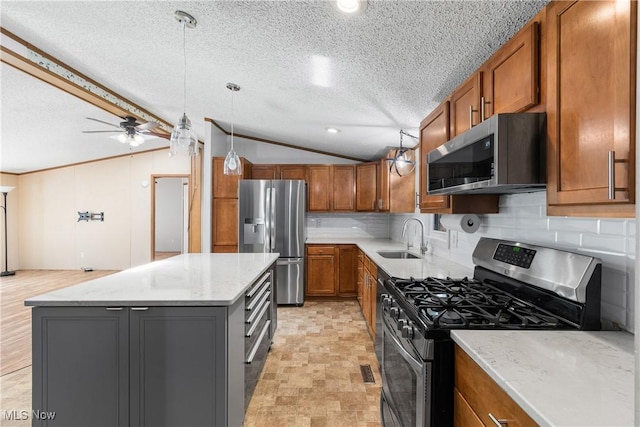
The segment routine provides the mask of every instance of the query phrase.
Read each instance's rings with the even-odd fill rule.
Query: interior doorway
[[[152,200],[151,261],[162,259],[188,252],[189,192],[189,175],[152,175]]]

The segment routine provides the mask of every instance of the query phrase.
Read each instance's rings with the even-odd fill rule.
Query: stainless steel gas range
[[[390,278],[384,282],[385,293],[380,296],[382,308],[382,379],[381,418],[384,426],[403,427],[444,427],[453,425],[454,345],[450,337],[450,329],[533,329],[596,330],[600,328],[601,261],[593,257],[524,243],[482,238],[473,252],[474,277],[461,279],[406,279]]]

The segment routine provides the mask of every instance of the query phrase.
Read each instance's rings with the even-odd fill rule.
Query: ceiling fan
[[[84,133],[112,133],[116,132],[120,134],[111,136],[124,144],[128,144],[132,147],[140,146],[147,138],[158,137],[167,138],[167,135],[153,132],[153,130],[160,127],[160,124],[150,121],[151,122],[141,123],[137,122],[135,118],[131,116],[127,116],[125,117],[120,117],[124,120],[118,124],[115,124],[94,118],[86,117],[87,119],[108,125],[114,127],[119,128],[119,130],[109,130],[81,131]]]

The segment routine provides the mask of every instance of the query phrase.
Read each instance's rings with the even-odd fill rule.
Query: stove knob
[[[414,337],[414,330],[413,326],[409,325],[403,326],[401,333],[402,337],[406,338],[411,339]]]
[[[400,332],[406,326],[407,322],[407,320],[405,319],[399,319],[397,322],[397,328]]]
[[[390,311],[391,317],[394,319],[398,319],[399,315],[399,311],[398,307],[391,307],[389,311]]]
[[[386,294],[382,294],[381,297],[381,299],[383,307],[390,307],[393,301],[390,295]]]

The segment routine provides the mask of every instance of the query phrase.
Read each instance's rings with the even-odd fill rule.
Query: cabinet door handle
[[[485,119],[485,99],[483,95],[481,98],[481,104],[480,109],[481,115],[480,120],[482,123]]]
[[[134,311],[145,311],[149,309],[149,307],[131,307],[131,310]]]
[[[626,163],[629,161],[625,159],[615,159],[615,151],[608,151],[608,196],[609,200],[615,200],[615,190],[627,190],[627,187],[621,188],[616,188],[615,183],[615,163]]]
[[[473,113],[478,111],[473,109],[473,105],[469,105],[469,128],[470,130],[473,126]]]
[[[488,413],[488,415],[491,420],[495,425],[497,427],[509,426],[508,425],[508,421],[503,419],[497,419],[492,413]]]

